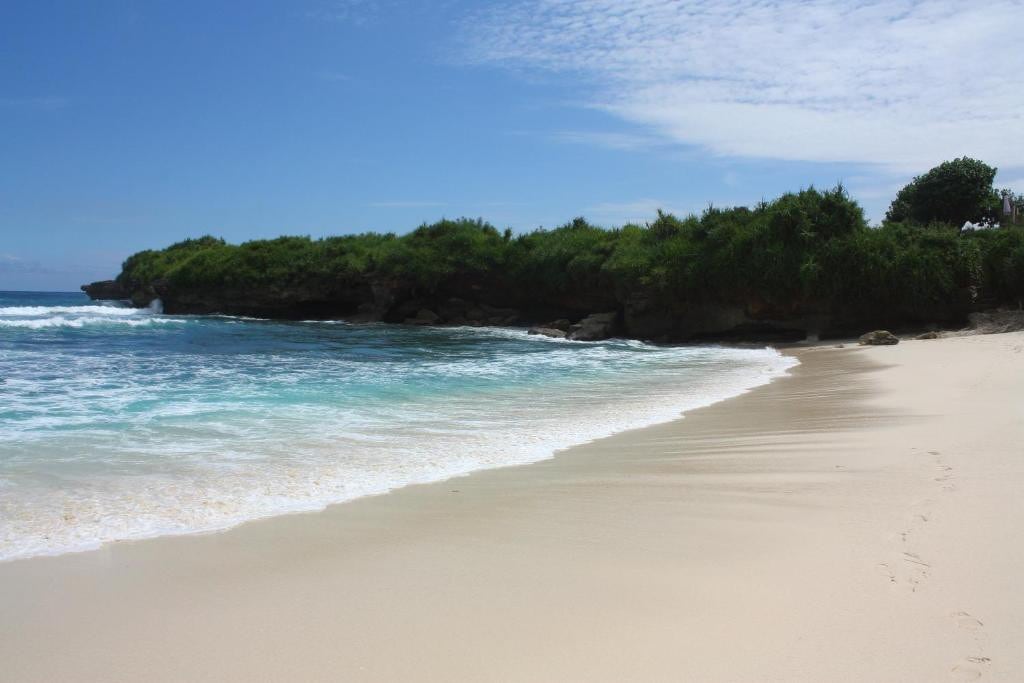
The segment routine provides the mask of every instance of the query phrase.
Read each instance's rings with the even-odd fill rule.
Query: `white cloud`
[[[0,274],[30,274],[47,273],[51,272],[49,269],[34,261],[30,261],[11,254],[0,253]]]
[[[897,172],[921,171],[944,159],[968,154],[1002,166],[1020,166],[1024,156],[1024,91],[1017,76],[1024,70],[1024,45],[1019,36],[1024,0],[633,0],[524,0],[472,15],[463,29],[471,62],[562,74],[575,78],[589,92],[589,105],[640,125],[672,141],[704,148],[717,155],[801,161],[879,163]]]
[[[666,213],[671,213],[681,217],[688,215],[692,211],[662,200],[649,198],[642,198],[637,200],[621,202],[603,202],[587,207],[585,217],[601,224],[620,225],[628,223],[642,224],[654,220],[657,216],[657,211],[661,210]]]
[[[549,137],[558,142],[574,144],[583,144],[597,146],[615,150],[624,151],[646,150],[664,144],[663,140],[647,135],[641,135],[626,133],[599,131],[584,131],[567,130],[554,132]]]

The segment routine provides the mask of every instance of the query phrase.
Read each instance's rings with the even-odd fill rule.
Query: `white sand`
[[[0,564],[0,681],[226,680],[777,681],[867,681],[1024,680],[1024,592],[1016,586],[1024,572],[1024,333],[902,343],[898,347],[806,350],[793,376],[667,425],[626,433],[566,452],[545,463],[488,472],[337,506],[321,514],[297,515],[248,524],[226,533],[119,544],[94,552]]]

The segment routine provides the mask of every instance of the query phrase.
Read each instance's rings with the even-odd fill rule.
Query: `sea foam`
[[[785,373],[796,361],[771,349],[653,346],[634,341],[572,342],[528,335],[520,329],[470,328],[424,329],[398,326],[271,322],[214,317],[170,318],[148,311],[90,306],[0,306],[0,322],[38,322],[59,319],[86,321],[56,337],[43,328],[0,329],[0,506],[0,559],[87,549],[118,540],[223,529],[259,517],[310,510],[415,483],[435,481],[483,469],[538,461],[570,446],[626,430],[675,419],[683,412],[739,394]],[[94,322],[99,318],[146,323],[136,327]]]

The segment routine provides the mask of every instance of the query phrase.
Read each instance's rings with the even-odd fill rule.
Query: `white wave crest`
[[[93,305],[84,305],[82,306],[22,306],[0,307],[0,317],[33,317],[67,315],[83,315],[121,317],[150,315],[152,310],[113,306]]]
[[[94,316],[72,317],[58,315],[45,318],[26,319],[14,320],[0,318],[0,328],[42,329],[53,328],[82,328],[87,326],[112,325],[135,327],[188,322],[183,319],[147,317],[142,317],[135,319],[128,317],[106,317]]]
[[[7,381],[14,407],[25,415],[0,435],[0,482],[10,479],[0,499],[0,560],[89,549],[112,541],[225,529],[249,520],[322,507],[412,484],[448,479],[478,470],[540,461],[565,448],[620,432],[679,418],[681,414],[748,391],[786,373],[798,361],[770,349],[631,346],[616,344],[548,347],[502,358],[439,357],[402,363],[345,363],[343,359],[303,366],[290,363],[287,356],[270,355],[238,361],[259,372],[239,375],[237,365],[220,363],[189,373],[190,361],[176,356],[132,361],[130,378],[122,361],[111,366],[107,357],[87,359],[79,371],[50,385],[68,392],[56,395],[43,392],[35,375]],[[388,377],[412,384],[465,378],[471,380],[446,394],[396,391],[344,401],[345,388],[373,376],[384,390]],[[288,377],[312,392],[321,381],[323,402],[282,403]],[[61,485],[61,467],[46,469],[47,458],[75,461],[74,485]],[[522,381],[516,373],[534,374],[539,384]],[[275,380],[263,386],[251,382],[253,375]],[[40,465],[46,477],[24,476]],[[110,384],[113,366],[121,386]],[[173,393],[160,395],[154,384]],[[98,403],[103,416],[90,411]]]

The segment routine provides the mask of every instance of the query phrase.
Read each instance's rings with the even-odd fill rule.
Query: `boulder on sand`
[[[899,343],[899,338],[890,332],[885,330],[876,330],[862,335],[859,339],[859,344],[864,345],[894,345]]]

